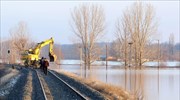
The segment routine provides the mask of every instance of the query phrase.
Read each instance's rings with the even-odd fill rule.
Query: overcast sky
[[[71,17],[71,13],[76,6],[83,3],[83,2],[77,1],[59,2],[61,1],[5,1],[1,1],[1,38],[5,39],[9,38],[9,30],[14,27],[21,21],[23,21],[27,23],[29,31],[31,34],[34,41],[38,42],[42,41],[51,37],[54,37],[56,43],[65,44],[71,44],[72,42],[73,33],[72,32],[70,26]],[[158,31],[159,35],[157,35],[157,39],[160,39],[161,42],[168,41],[169,33],[173,33],[175,37],[175,42],[179,42],[180,33],[179,28],[179,21],[180,23],[179,16],[180,18],[179,9],[179,5],[180,5],[179,1],[149,1],[145,3],[151,3],[155,8],[156,12],[156,16],[158,20],[159,24],[159,28]],[[105,2],[101,1],[97,1],[95,2],[85,2],[86,3],[100,4],[104,9],[104,10],[106,17],[106,32],[105,30],[106,35],[102,41],[103,41],[107,40],[108,42],[114,40],[115,38],[114,34],[115,28],[115,23],[117,19],[121,17],[122,13],[126,8],[131,6],[134,2],[130,1],[121,1],[117,2],[107,1]]]

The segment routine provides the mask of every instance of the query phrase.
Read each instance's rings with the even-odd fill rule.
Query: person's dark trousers
[[[44,70],[44,66],[40,66],[42,67],[40,68],[43,73]]]
[[[40,69],[42,70],[42,65],[40,65]]]
[[[43,67],[44,69],[44,74],[47,75],[47,67]]]

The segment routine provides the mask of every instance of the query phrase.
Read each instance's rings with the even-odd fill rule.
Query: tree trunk
[[[142,67],[142,59],[143,61],[142,56],[142,52],[140,50],[140,54],[139,61],[140,59],[139,64],[140,70]]]

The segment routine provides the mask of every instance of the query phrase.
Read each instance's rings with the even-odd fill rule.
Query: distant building
[[[101,55],[99,59],[99,60],[104,61],[106,60],[106,56],[105,55]]]
[[[105,55],[101,55],[99,58],[99,60],[104,61],[107,59],[109,61],[117,61],[117,58],[112,56],[110,56],[106,57]]]

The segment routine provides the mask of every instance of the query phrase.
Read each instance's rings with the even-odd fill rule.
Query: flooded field
[[[129,70],[119,69],[111,67],[109,67],[108,66],[107,71],[105,66],[93,66],[93,68],[89,71],[85,72],[88,74],[85,76],[84,72],[79,65],[62,65],[58,68],[71,72],[72,72],[82,77],[99,80],[109,84],[124,88],[126,90],[132,93],[143,97],[144,100],[180,100],[180,69],[175,68],[163,69],[159,69],[159,70],[154,68],[154,69],[134,70],[133,69]]]

